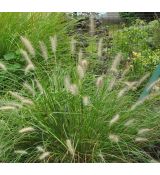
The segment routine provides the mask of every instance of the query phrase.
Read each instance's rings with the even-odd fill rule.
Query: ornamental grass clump
[[[145,151],[146,146],[153,145],[158,142],[158,138],[160,134],[160,119],[157,113],[150,108],[150,105],[153,101],[155,96],[159,96],[159,92],[155,92],[140,101],[135,99],[133,95],[136,91],[136,88],[142,83],[146,76],[138,81],[126,82],[124,75],[125,68],[121,73],[124,78],[118,79],[117,75],[120,74],[119,67],[122,57],[119,53],[115,59],[108,74],[96,75],[90,68],[91,63],[89,59],[85,59],[85,53],[82,59],[82,53],[77,54],[77,62],[66,69],[60,64],[58,64],[58,58],[56,54],[57,44],[57,36],[50,37],[53,56],[48,57],[48,50],[42,42],[40,42],[40,48],[44,61],[40,64],[35,58],[35,50],[28,39],[21,37],[22,41],[27,50],[21,50],[22,56],[28,64],[23,68],[26,75],[31,75],[31,80],[26,82],[21,90],[6,92],[4,100],[9,103],[0,103],[1,119],[6,122],[1,129],[1,149],[0,160],[3,162],[150,162],[156,159],[150,153]],[[75,51],[73,48],[74,41],[72,41],[71,56]],[[91,34],[94,33],[92,20]],[[12,104],[17,103],[22,107],[17,107]],[[100,42],[99,49],[103,49]],[[99,50],[98,56],[101,55]]]

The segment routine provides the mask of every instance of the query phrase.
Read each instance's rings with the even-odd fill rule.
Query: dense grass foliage
[[[158,100],[160,95],[159,90],[159,79],[148,87],[151,93],[143,99],[139,99],[139,94],[150,76],[147,66],[143,66],[143,70],[138,69],[140,62],[139,60],[144,61],[145,55],[148,64],[148,59],[152,60],[149,55],[156,57],[154,53],[158,52],[158,47],[151,48],[146,40],[149,36],[148,32],[151,32],[152,26],[158,26],[156,22],[150,23],[149,28],[147,24],[137,24],[128,28],[121,29],[113,32],[109,31],[113,38],[109,40],[107,39],[111,37],[96,33],[95,22],[93,16],[89,21],[88,28],[90,32],[85,31],[85,34],[74,31],[76,20],[69,18],[69,15],[62,13],[1,13],[0,16],[2,26],[0,30],[1,37],[0,41],[1,47],[0,53],[2,57],[0,61],[0,93],[1,97],[0,104],[0,161],[3,162],[112,162],[154,162],[159,161],[158,153],[159,147],[160,125]],[[126,55],[131,55],[134,62],[126,59]],[[133,66],[137,68],[138,73],[135,73]],[[153,36],[152,38],[155,42],[149,42],[154,43],[158,42]],[[110,43],[111,49],[107,44]],[[142,43],[137,45],[137,42]]]
[[[0,33],[1,37],[0,38],[0,56],[3,63],[7,65],[9,71],[7,75],[4,76],[3,72],[0,72],[0,77],[1,87],[0,93],[10,87],[17,89],[21,83],[27,79],[22,70],[23,67],[25,66],[21,55],[19,51],[21,44],[20,36],[24,36],[32,40],[33,45],[36,49],[37,55],[41,54],[40,53],[39,42],[42,40],[51,52],[51,46],[50,48],[48,37],[56,35],[58,39],[58,44],[57,55],[66,65],[70,62],[68,53],[70,48],[69,41],[70,40],[69,35],[73,28],[74,20],[70,20],[65,13],[0,13],[0,26],[1,24]],[[63,57],[61,57],[62,51],[63,49]],[[48,55],[48,57],[52,57],[54,55]]]
[[[51,39],[53,57],[49,58],[45,57],[36,58],[34,49],[31,44],[26,38],[22,38],[23,43],[27,51],[21,50],[25,64],[24,70],[26,76],[31,77],[23,86],[22,90],[6,92],[0,107],[1,113],[1,153],[0,158],[2,162],[148,162],[155,161],[149,152],[143,150],[149,145],[154,145],[158,143],[159,131],[159,120],[158,113],[153,110],[150,105],[156,96],[160,96],[157,92],[145,99],[137,101],[134,96],[135,91],[145,79],[144,77],[134,82],[125,82],[125,78],[126,70],[119,72],[119,65],[123,58],[119,53],[114,60],[107,74],[95,74],[93,70],[92,63],[88,59],[84,59],[81,54],[73,60],[73,64],[68,67],[63,66],[56,54],[57,48],[57,44],[55,38]],[[43,49],[42,55],[47,50]],[[72,55],[73,49],[72,47],[70,55]],[[7,71],[3,68],[4,73]],[[41,58],[41,62],[37,61]]]

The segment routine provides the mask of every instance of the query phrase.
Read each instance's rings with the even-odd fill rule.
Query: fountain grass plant
[[[25,64],[24,71],[26,76],[30,77],[23,85],[21,90],[5,92],[0,105],[0,137],[1,141],[0,146],[0,161],[3,162],[104,162],[151,162],[155,161],[149,152],[144,151],[147,146],[159,143],[160,129],[159,121],[160,121],[158,113],[154,112],[151,105],[156,98],[159,97],[159,92],[154,92],[146,98],[140,101],[135,98],[136,90],[146,79],[146,75],[134,82],[125,82],[125,69],[120,76],[119,67],[122,58],[121,54],[118,54],[114,60],[109,72],[107,74],[95,75],[91,63],[89,59],[84,59],[81,54],[73,57],[73,63],[69,66],[65,66],[60,61],[56,54],[57,48],[57,40],[54,36],[50,38],[52,49],[52,57],[48,58],[46,47],[40,42],[42,56],[37,59],[35,55],[35,50],[29,40],[24,37],[20,37],[26,49],[21,51]],[[7,71],[7,68],[1,62],[2,71]]]

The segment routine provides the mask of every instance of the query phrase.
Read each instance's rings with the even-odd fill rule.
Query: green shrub
[[[154,50],[154,51],[150,49],[147,49],[143,51],[135,54],[135,56],[133,56],[133,60],[134,70],[138,73],[140,74],[146,71],[146,70],[152,72],[157,66],[160,62],[159,60],[160,56],[160,50],[158,49]]]
[[[125,28],[114,33],[113,37],[112,48],[113,52],[121,52],[126,56],[124,57],[129,57],[132,53],[132,51],[139,52],[148,48],[148,42],[147,44],[148,38],[148,33],[143,26],[132,26],[128,27],[125,27]]]
[[[133,26],[128,27],[124,27],[123,29],[117,31],[113,36],[112,48],[110,50],[111,54],[113,54],[117,52],[121,52],[129,61],[133,62],[134,69],[137,74],[137,75],[148,71],[153,71],[158,64],[160,63],[159,58],[159,22],[156,20],[151,22],[147,24],[147,23],[141,20],[137,19]],[[134,57],[134,53],[138,55]]]

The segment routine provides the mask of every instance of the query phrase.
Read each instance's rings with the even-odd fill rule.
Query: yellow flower
[[[141,53],[135,52],[133,51],[132,53],[134,58],[135,57],[136,58],[141,56]]]

